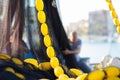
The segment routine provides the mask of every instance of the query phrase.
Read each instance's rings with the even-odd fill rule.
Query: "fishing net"
[[[20,80],[23,78],[16,76],[16,74],[10,72],[5,70],[8,67],[12,68],[14,71],[24,76],[26,80],[38,79],[45,78],[43,77],[50,79],[56,79],[52,69],[48,71],[43,71],[36,69],[32,70],[28,64],[24,62],[23,63],[24,57],[24,51],[23,47],[26,46],[22,43],[26,41],[25,40],[26,37],[26,40],[28,46],[29,44],[29,48],[32,52],[36,59],[37,59],[38,63],[49,62],[50,60],[47,55],[46,52],[46,48],[47,48],[44,44],[43,38],[44,38],[39,29],[41,24],[39,22],[38,24],[37,16],[37,12],[35,8],[30,6],[29,0],[2,0],[0,3],[0,4],[3,3],[5,4],[1,6],[0,7],[0,15],[1,15],[3,11],[5,13],[1,22],[2,34],[1,45],[0,49],[1,53],[11,55],[9,56],[14,57],[20,59],[22,63],[23,62],[22,66],[24,67],[21,67],[17,65],[12,61],[10,60],[13,58],[7,59],[0,59],[0,71],[1,69],[0,75],[11,75],[6,78],[4,76],[4,80],[10,80],[14,78],[16,80]],[[44,9],[45,12],[47,16],[47,20],[46,22],[48,25],[49,29],[49,33],[51,37],[52,41],[52,46],[54,47],[56,55],[58,58],[60,62],[60,64],[66,72],[64,72],[70,76],[75,77],[75,75],[70,74],[67,69],[67,68],[77,68],[77,65],[75,61],[75,57],[72,55],[67,56],[62,53],[62,50],[64,50],[67,48],[69,48],[70,50],[69,43],[69,42],[66,34],[59,16],[56,6],[53,6],[53,0],[43,0],[45,8]],[[1,7],[2,7],[4,6],[4,11]],[[67,65],[67,66],[68,67],[65,66],[63,65]],[[25,36],[25,38],[24,39],[24,34]]]
[[[22,55],[17,54],[21,51],[19,50],[20,48],[20,41],[22,41],[22,36],[24,24],[24,13],[21,11],[23,11],[23,7],[19,5],[23,5],[23,3],[22,3],[23,1],[21,1],[17,0],[19,1],[13,0],[12,1],[12,2],[8,0],[5,1],[7,2],[4,2],[6,6],[4,10],[5,10],[5,15],[3,19],[3,23],[4,22],[2,26],[3,26],[3,33],[1,43],[1,51],[2,53],[6,53],[14,57],[18,57],[18,55],[21,59],[22,57]]]

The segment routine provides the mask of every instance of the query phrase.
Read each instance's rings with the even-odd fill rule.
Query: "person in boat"
[[[64,50],[63,52],[65,55],[69,55],[73,54],[73,57],[74,55],[77,62],[77,64],[76,64],[78,68],[82,70],[83,72],[87,73],[91,72],[91,70],[89,66],[83,61],[79,55],[80,51],[81,51],[81,47],[82,43],[81,39],[78,38],[78,35],[76,31],[75,30],[72,34],[72,39],[71,37],[70,44],[71,50],[69,49]]]

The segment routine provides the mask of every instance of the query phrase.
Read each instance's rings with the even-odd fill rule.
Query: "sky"
[[[72,22],[75,22],[82,19],[88,19],[89,17],[88,18],[89,12],[99,10],[108,10],[108,8],[106,0],[59,0],[60,10],[61,15],[62,17],[61,16],[64,25],[66,26],[67,25]],[[112,1],[117,13],[120,14],[119,11],[120,13],[120,9],[117,8],[120,8],[120,0],[112,0]]]

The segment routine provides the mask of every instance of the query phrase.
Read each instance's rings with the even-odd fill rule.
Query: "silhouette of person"
[[[78,39],[78,35],[77,32],[73,32],[72,35],[72,39],[71,37],[70,44],[71,50],[69,49],[64,50],[63,52],[66,56],[67,55],[73,54],[75,57],[78,64],[77,63],[78,67],[79,68],[84,72],[85,72],[89,73],[91,70],[89,66],[82,60],[81,61],[81,56],[80,58],[79,54],[81,50],[81,47],[82,43],[81,39]]]

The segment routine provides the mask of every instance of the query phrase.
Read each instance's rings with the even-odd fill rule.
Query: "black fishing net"
[[[43,36],[40,31],[40,23],[38,23],[37,18],[37,12],[35,8],[35,7],[30,6],[30,0],[5,0],[4,5],[5,6],[4,10],[2,10],[2,7],[4,7],[0,5],[0,16],[3,11],[5,11],[4,17],[2,20],[6,22],[4,23],[1,21],[2,26],[1,24],[0,28],[1,27],[3,31],[1,43],[1,50],[0,48],[1,53],[7,54],[13,57],[16,57],[20,59],[20,60],[24,60],[23,51],[24,53],[23,46],[24,46],[21,42],[26,40],[26,43],[29,47],[35,57],[38,61],[39,63],[49,61],[49,59],[46,53],[46,48],[43,41]],[[61,21],[56,7],[52,6],[52,1],[54,0],[43,0],[44,2],[44,10],[46,14],[47,18],[47,22],[49,29],[49,33],[51,37],[52,41],[52,46],[54,47],[56,55],[62,65],[66,65],[69,68],[77,68],[75,57],[72,55],[67,56],[62,53],[62,50],[64,50],[67,48],[69,48],[70,50],[69,43],[69,42],[66,34]],[[53,80],[57,77],[54,76],[53,70],[47,71],[29,70],[28,67],[27,68],[23,67],[22,68],[13,63],[9,60],[8,61],[4,60],[0,60],[0,75],[3,75],[5,80],[22,80],[13,74],[4,70],[4,68],[9,67],[13,68],[16,71],[24,75],[26,79],[27,80],[34,80],[44,78],[44,77],[49,79]],[[0,0],[0,4],[4,2],[3,1]],[[27,66],[25,63],[24,62],[23,66]],[[5,75],[9,77],[5,77],[4,75]],[[0,76],[0,80],[2,79]],[[68,75],[70,75],[69,73]]]

